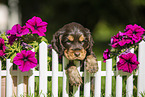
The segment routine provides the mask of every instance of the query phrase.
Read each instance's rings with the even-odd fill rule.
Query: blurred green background
[[[60,28],[64,25],[71,22],[77,22],[81,24],[85,27],[89,29],[90,29],[91,32],[95,43],[93,49],[95,53],[98,58],[98,60],[102,60],[102,55],[104,50],[108,48],[110,48],[108,44],[110,43],[110,37],[114,35],[120,31],[124,31],[125,26],[129,24],[137,24],[143,26],[141,27],[145,27],[145,0],[19,0],[18,4],[19,6],[19,10],[21,14],[21,18],[22,24],[24,26],[26,21],[34,16],[37,16],[42,18],[42,20],[48,22],[48,26],[46,34],[46,36],[49,42],[50,43],[52,39],[52,35]],[[8,5],[8,0],[1,0],[0,2],[4,3]]]

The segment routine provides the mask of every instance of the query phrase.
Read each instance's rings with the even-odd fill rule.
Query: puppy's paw
[[[98,64],[97,60],[93,55],[89,55],[88,57],[87,55],[86,62],[86,70],[91,73],[96,73],[98,70]]]
[[[82,79],[78,71],[76,66],[71,66],[67,68],[66,73],[68,74],[69,82],[72,86],[77,86],[81,85],[82,81]]]

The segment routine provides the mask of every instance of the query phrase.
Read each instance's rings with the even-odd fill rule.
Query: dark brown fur
[[[73,75],[73,71],[72,73],[71,70],[76,70],[75,66],[73,62],[75,60],[87,61],[86,62],[86,70],[91,73],[93,73],[97,72],[98,68],[98,66],[96,58],[93,51],[92,52],[92,47],[94,42],[93,41],[93,37],[92,39],[91,32],[86,28],[85,28],[81,25],[77,23],[73,22],[65,25],[54,34],[53,37],[52,43],[53,49],[55,49],[59,55],[65,55],[70,61],[68,65],[66,70],[69,76],[70,84],[73,85],[78,86],[82,83],[82,79],[79,78],[81,78],[79,74],[79,73],[76,72],[77,75]],[[74,76],[71,76],[72,75]]]

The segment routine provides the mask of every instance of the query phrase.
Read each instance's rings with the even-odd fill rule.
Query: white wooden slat
[[[63,96],[64,97],[69,97],[69,81],[67,77],[65,67],[67,66],[68,62],[69,62],[67,58],[63,56],[63,94],[62,92]]]
[[[6,62],[6,97],[12,97],[12,85],[13,81],[12,83],[12,77],[10,73],[11,72],[11,68],[13,64],[11,62],[10,64],[10,59],[7,59]]]
[[[34,84],[35,80],[35,77],[33,73],[35,69],[36,68],[34,68],[29,71],[30,76],[28,78],[28,94],[30,95],[31,94],[32,95],[33,93],[33,97],[34,97],[34,88],[35,82]]]
[[[119,72],[117,68],[117,64],[116,67],[116,97],[122,97],[122,74],[121,73],[123,72]],[[119,61],[119,57],[117,57],[117,63]]]
[[[110,97],[111,96],[112,86],[112,77],[111,73],[112,69],[112,59],[108,59],[107,61],[106,59],[106,82],[105,86],[106,84],[105,89],[105,97]]]
[[[35,68],[31,69],[30,69],[28,73],[29,74],[28,81],[28,94],[31,95],[33,94],[33,97],[34,97],[34,87],[35,83],[33,82],[35,82],[35,78],[34,74]],[[35,51],[33,47],[32,51],[34,52]]]
[[[145,76],[144,78],[145,74],[145,69],[144,71],[145,67],[145,42],[143,41],[139,43],[139,48],[138,52],[139,56],[138,59],[140,63],[139,65],[138,74],[138,80],[137,87],[138,85],[137,90],[138,88],[137,92],[137,96],[142,97],[140,93],[141,93],[145,92]]]
[[[74,97],[80,97],[80,86],[76,87],[77,86],[73,86],[73,93]],[[80,61],[74,61],[74,63],[77,67],[77,68],[80,73]]]
[[[126,89],[126,97],[132,97],[133,95],[133,74],[129,74],[128,72],[127,76],[127,80]]]
[[[94,96],[97,97],[101,97],[101,74],[100,76],[101,70],[101,61],[98,61],[98,69],[99,67],[98,72],[95,73],[95,87]]]
[[[52,96],[54,97],[58,97],[58,55],[55,51],[55,50],[52,49]]]
[[[23,95],[24,87],[24,79],[23,72],[20,71],[18,67],[17,72],[18,70],[17,75],[17,97],[20,97],[18,96]]]
[[[104,76],[106,76],[106,71],[100,71],[100,75],[103,77]],[[6,70],[2,70],[1,72],[1,76],[6,76]],[[58,77],[63,77],[63,72],[59,71],[58,72]],[[12,76],[17,76],[17,71],[13,71],[11,72]],[[34,72],[34,76],[39,76],[39,71],[34,71],[33,74]],[[52,76],[52,71],[47,71],[47,76],[51,76],[50,77]],[[111,71],[111,75],[113,76],[116,76],[116,71]],[[23,72],[23,76],[28,76],[28,72]],[[80,76],[84,77],[84,72],[80,72]],[[126,76],[126,72],[122,72],[121,74],[122,76]],[[134,76],[138,76],[139,75],[135,73]],[[94,77],[94,75],[92,74],[89,76]],[[120,72],[120,71],[119,70],[119,72]]]
[[[100,75],[103,77],[104,76],[106,76],[106,71],[100,71]],[[2,70],[1,72],[1,76],[6,76],[6,70]],[[46,75],[51,77],[52,75],[52,71],[47,71]],[[63,77],[63,72],[59,71],[58,72],[58,77]],[[12,76],[17,76],[17,71],[13,71],[11,72]],[[34,71],[33,74],[34,72],[34,76],[39,76],[39,71]],[[114,76],[116,76],[116,71],[111,71],[111,75]],[[28,72],[23,72],[23,76],[28,76]],[[126,72],[121,72],[122,77],[123,76],[126,76]],[[84,77],[84,72],[80,72],[80,76]],[[137,72],[136,74],[135,72],[134,76],[138,76]],[[94,77],[94,75],[92,74],[89,76]],[[119,72],[120,72],[120,71],[119,70]]]
[[[84,97],[90,97],[90,83],[91,85],[90,80],[90,73],[86,71],[88,70],[85,69],[86,67],[85,68],[86,63],[85,61],[84,65]]]
[[[1,85],[2,87],[1,82],[1,71],[2,63],[0,59],[0,97],[1,97]]]
[[[44,97],[45,94],[45,97],[46,97],[47,93],[47,44],[45,42],[41,42],[39,45],[39,93],[40,93],[44,94],[39,96],[42,97]]]
[[[126,72],[127,77],[126,90],[126,97],[132,97],[133,95],[133,74],[127,73]],[[131,53],[134,53],[134,48],[132,48],[131,51]]]

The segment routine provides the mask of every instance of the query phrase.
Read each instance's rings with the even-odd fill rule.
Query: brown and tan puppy
[[[52,42],[53,49],[55,49],[59,55],[65,55],[65,57],[69,60],[69,64],[67,65],[66,72],[68,75],[70,84],[73,85],[78,86],[82,83],[82,79],[77,69],[77,68],[73,62],[75,61],[73,60],[86,61],[86,68],[85,68],[88,72],[93,73],[97,72],[98,68],[98,64],[95,56],[92,50],[93,42],[93,40],[90,31],[86,28],[85,28],[81,25],[77,23],[73,22],[65,25],[54,34]]]

